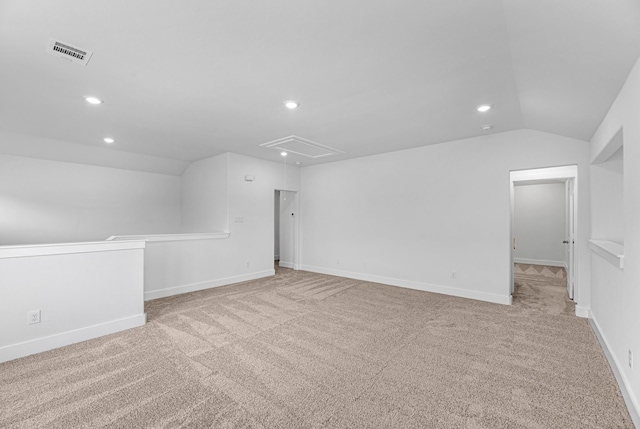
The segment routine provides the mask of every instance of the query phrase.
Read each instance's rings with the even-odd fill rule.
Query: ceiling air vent
[[[81,64],[86,66],[93,53],[79,48],[75,46],[52,39],[50,39],[47,49],[47,53],[69,60],[76,63]]]

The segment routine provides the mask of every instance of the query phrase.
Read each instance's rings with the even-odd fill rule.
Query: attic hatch
[[[345,153],[342,151],[316,142],[293,135],[284,138],[261,144],[259,146],[279,151],[284,151],[315,159]]]
[[[81,49],[75,46],[52,39],[49,39],[49,43],[47,49],[47,53],[86,66],[93,53],[93,52]]]

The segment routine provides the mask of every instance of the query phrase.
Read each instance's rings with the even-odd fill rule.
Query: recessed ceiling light
[[[85,99],[88,103],[96,105],[99,104],[103,103],[103,101],[93,96],[86,96]]]
[[[492,107],[492,105],[488,104],[478,105],[477,110],[479,112],[485,112],[489,111]]]
[[[109,137],[107,137],[103,139],[105,143],[112,144],[110,143],[114,143],[114,139]]]
[[[486,131],[492,129],[493,127],[493,125],[491,124],[486,124],[481,126],[481,129]]]
[[[290,109],[296,109],[298,106],[299,108],[299,103],[297,101],[291,100],[289,100],[285,102],[285,106]]]
[[[299,161],[296,161],[295,163],[296,165],[300,165],[303,163]]]
[[[285,157],[285,155],[286,157],[288,153],[286,151],[282,151],[281,154],[281,156]]]

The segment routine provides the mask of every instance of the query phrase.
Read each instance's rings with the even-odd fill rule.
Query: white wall
[[[93,338],[144,324],[145,320],[143,304],[143,256],[144,242],[127,241],[118,243],[109,242],[0,247],[0,335],[0,362]],[[41,310],[41,323],[27,325],[27,313],[33,310]]]
[[[182,177],[182,213],[183,231],[188,232],[203,232],[226,231],[228,227],[228,196],[227,191],[228,153],[217,156],[193,162],[187,168]]]
[[[274,228],[274,189],[298,191],[300,186],[300,169],[297,167],[235,154],[229,154],[229,195],[230,241],[233,254],[238,256],[238,262],[245,266],[238,267],[241,271],[263,272],[268,270],[273,271]],[[255,180],[251,182],[245,180],[246,175],[255,176]],[[242,218],[242,223],[235,223],[233,218]],[[250,267],[245,267],[248,261]]]
[[[90,241],[104,239],[112,235],[120,235],[154,233],[171,233],[180,231],[181,214],[180,209],[180,177],[167,175],[69,163],[7,155],[0,155],[0,245]]]
[[[587,240],[589,227],[589,145],[585,142],[531,130],[522,130],[304,168],[301,173],[301,232],[303,269],[329,273],[504,303],[510,302],[510,170],[578,164],[580,216],[577,243],[581,305],[589,306],[589,257]]]
[[[203,171],[188,170],[194,174],[183,183],[183,192],[187,195],[198,196],[206,201],[190,204],[190,218],[206,220],[215,211],[223,211],[230,220],[228,227],[229,237],[225,239],[154,242],[148,243],[145,256],[145,300],[187,292],[273,275],[274,228],[275,222],[274,193],[275,189],[286,189],[295,191],[299,190],[299,168],[286,166],[287,172],[285,180],[284,164],[228,153],[215,158],[199,161],[195,167]],[[226,191],[213,179],[221,168],[220,159],[226,160]],[[253,181],[244,180],[247,175],[255,177]],[[218,205],[224,203],[224,210]]]
[[[560,183],[518,185],[514,186],[514,236],[516,240],[516,248],[514,255],[514,262],[542,265],[565,266],[566,252],[565,245],[561,242],[566,239],[566,222],[565,183]]]
[[[623,191],[623,169],[618,167],[619,161],[594,164],[591,169],[592,207],[592,238],[611,241],[624,244],[624,214]]]
[[[634,405],[636,424],[640,425],[638,420],[640,392],[640,315],[640,250],[640,122],[640,62],[638,61],[631,72],[623,88],[591,142],[591,155],[593,160],[599,159],[599,155],[606,150],[607,145],[621,129],[624,147],[623,190],[623,213],[621,218],[623,225],[624,258],[625,264],[624,271],[615,276],[611,276],[606,262],[592,267],[593,287],[592,317],[606,343],[631,399]],[[608,203],[597,191],[594,195],[599,206],[594,207],[594,231],[599,232],[606,223],[602,223],[602,214],[608,209],[602,205]],[[633,352],[635,361],[633,370],[628,365],[628,350]],[[593,166],[593,170],[597,173],[599,167]],[[610,236],[614,237],[620,233],[615,232]]]

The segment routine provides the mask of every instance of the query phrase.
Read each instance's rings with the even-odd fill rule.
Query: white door
[[[574,198],[574,179],[570,179],[566,181],[567,187],[567,207],[566,238],[564,242],[566,247],[567,273],[567,290],[570,299],[574,299],[574,280],[575,274],[574,269],[575,265],[574,262],[575,254],[574,250],[575,240],[575,221],[574,217],[575,213]]]

